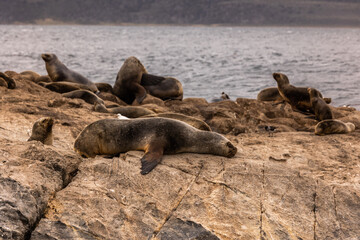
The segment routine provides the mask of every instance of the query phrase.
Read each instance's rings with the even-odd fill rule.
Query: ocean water
[[[0,25],[0,71],[12,70],[17,72],[32,70],[41,74],[47,74],[44,63],[39,54],[47,52],[55,53],[61,61],[71,69],[77,71],[95,82],[103,82],[114,83],[118,72],[125,59],[130,56],[137,56],[151,74],[176,77],[183,83],[184,97],[202,97],[210,101],[225,92],[234,100],[239,97],[255,98],[261,89],[277,85],[272,76],[272,72],[281,72],[286,74],[294,86],[314,87],[320,90],[325,97],[331,97],[333,106],[349,105],[360,109],[360,28],[243,27],[138,26],[62,26]]]

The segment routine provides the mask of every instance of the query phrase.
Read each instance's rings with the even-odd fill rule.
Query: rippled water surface
[[[271,74],[275,72],[284,72],[294,86],[310,86],[319,89],[324,96],[333,98],[333,106],[350,105],[360,109],[360,29],[352,28],[299,28],[245,27],[204,27],[138,26],[14,26],[0,25],[0,71],[13,70],[19,72],[26,70],[32,70],[46,75],[45,65],[40,56],[41,53],[50,52],[57,54],[60,60],[71,69],[79,72],[95,82],[107,82],[113,84],[117,73],[125,59],[130,56],[137,56],[147,69],[149,73],[176,77],[182,82],[184,89],[184,97],[203,97],[210,101],[219,97],[223,90],[233,99],[239,97],[256,98],[258,92],[265,87],[276,86]]]

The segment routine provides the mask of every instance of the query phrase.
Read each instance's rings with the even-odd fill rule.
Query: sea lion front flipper
[[[144,87],[139,84],[137,84],[136,87],[135,95],[136,99],[139,104],[146,98],[147,94],[147,93]]]
[[[150,143],[148,150],[146,151],[144,156],[141,159],[141,165],[142,163],[141,170],[141,174],[143,175],[147,174],[158,165],[161,161],[163,155],[164,147],[160,142],[155,142],[157,143],[152,142],[154,143]]]

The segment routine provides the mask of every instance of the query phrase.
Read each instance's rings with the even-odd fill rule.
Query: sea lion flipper
[[[135,95],[136,99],[139,104],[146,98],[147,94],[145,88],[138,84],[137,85],[137,89],[135,93]]]
[[[145,154],[141,159],[141,165],[142,163],[141,170],[141,174],[143,175],[147,174],[158,165],[161,161],[163,154],[163,149],[164,151],[162,144],[158,143],[152,143],[154,144],[150,144],[148,151]]]

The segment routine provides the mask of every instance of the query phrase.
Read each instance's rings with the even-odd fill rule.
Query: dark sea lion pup
[[[355,130],[355,125],[352,123],[348,122],[346,123],[339,120],[333,119],[327,119],[329,120],[324,120],[318,123],[315,127],[315,134],[317,135],[336,134],[340,134],[347,133],[351,132]]]
[[[327,104],[320,96],[320,92],[313,88],[308,88],[308,94],[309,92],[311,106],[317,120],[320,121],[328,119],[333,119],[333,115],[331,110],[329,106]]]
[[[141,84],[141,80],[143,73],[147,73],[145,68],[142,64],[136,57],[133,56],[126,59],[119,71],[117,75],[116,81],[113,88],[113,91],[115,95],[128,104],[130,104],[136,99],[138,103],[141,103],[145,98],[147,94],[145,88]]]
[[[67,68],[57,57],[55,54],[52,54],[46,53],[41,55],[42,58],[45,62],[47,72],[52,81],[57,82],[61,81],[64,82],[72,82],[81,84],[85,85],[89,88],[90,88],[92,92],[98,92],[98,90],[95,84],[91,81],[80,74]]]
[[[31,137],[27,140],[30,141],[34,140],[39,141],[46,145],[52,145],[53,141],[53,137],[52,130],[54,122],[53,118],[49,117],[43,117],[36,121],[33,126],[32,131]]]
[[[87,126],[79,135],[75,141],[74,150],[84,157],[94,157],[97,155],[115,155],[132,150],[144,150],[145,154],[141,160],[142,165],[141,170],[141,174],[147,174],[160,163],[164,153],[169,154],[181,153],[185,152],[211,154],[229,157],[233,157],[236,153],[237,149],[228,139],[217,133],[199,130],[187,124],[177,120],[162,118],[150,118],[148,119],[136,119],[130,120],[108,119],[99,120]]]

